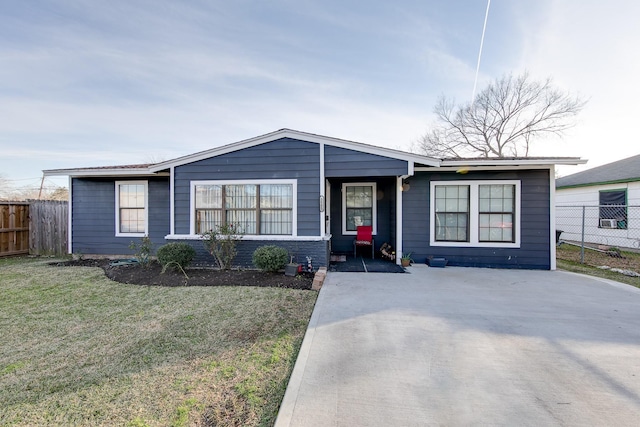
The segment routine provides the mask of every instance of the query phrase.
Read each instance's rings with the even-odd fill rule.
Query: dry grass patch
[[[640,273],[640,254],[634,252],[622,251],[601,252],[585,249],[584,255],[584,263],[580,263],[581,257],[581,248],[573,245],[564,244],[557,248],[557,267],[569,271],[590,275],[617,281],[635,286],[640,288],[640,277],[629,276],[609,269],[597,268],[603,266]]]
[[[3,338],[0,347],[0,425],[129,425],[133,426],[200,425],[272,425],[316,297],[315,292],[286,289],[245,287],[169,288],[117,284],[105,278],[101,268],[50,267],[39,260],[0,260],[0,328]]]

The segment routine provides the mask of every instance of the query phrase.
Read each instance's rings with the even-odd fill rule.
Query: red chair
[[[371,258],[374,259],[374,240],[372,234],[372,226],[357,226],[357,235],[353,242],[354,248],[354,259],[357,255],[357,247],[371,247]]]

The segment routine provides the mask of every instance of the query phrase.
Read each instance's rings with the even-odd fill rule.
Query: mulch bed
[[[104,259],[81,259],[52,263],[52,266],[75,266],[98,267],[102,268],[109,279],[120,283],[153,286],[246,286],[286,288],[310,290],[313,282],[314,273],[301,273],[294,277],[285,276],[283,272],[272,273],[255,270],[231,270],[225,271],[213,269],[186,269],[187,279],[181,271],[169,269],[162,273],[162,267],[154,261],[147,268],[139,265],[127,265],[113,266],[109,264],[114,260]]]

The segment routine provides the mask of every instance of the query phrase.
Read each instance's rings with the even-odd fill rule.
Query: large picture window
[[[520,207],[520,181],[456,181],[444,182],[431,182],[431,202],[432,210],[430,240],[431,246],[476,246],[499,247],[519,247],[520,230],[519,225]]]
[[[147,206],[148,202],[146,181],[119,181],[115,183],[116,195],[116,236],[142,237],[148,234]]]
[[[343,208],[342,217],[342,231],[344,235],[356,235],[358,226],[373,226],[373,234],[377,234],[376,217],[376,202],[377,198],[376,183],[344,183],[342,187],[342,204]]]
[[[223,224],[235,224],[244,234],[253,235],[294,235],[294,202],[295,196],[293,183],[277,183],[258,182],[254,183],[234,182],[219,183],[215,182],[198,182],[192,184],[194,203],[194,233],[200,234]]]

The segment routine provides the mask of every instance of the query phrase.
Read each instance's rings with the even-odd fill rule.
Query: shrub
[[[254,251],[252,259],[254,265],[262,270],[269,271],[277,271],[283,268],[288,261],[289,258],[287,249],[273,245],[266,245],[258,248]]]
[[[202,234],[202,242],[205,248],[214,258],[220,269],[225,270],[230,269],[237,254],[236,246],[238,241],[242,238],[243,234],[240,226],[230,223],[216,226],[215,229],[210,230]]]
[[[187,243],[179,242],[173,242],[162,246],[158,249],[156,254],[159,263],[164,267],[175,266],[179,266],[181,269],[187,267],[192,261],[196,254],[195,249]]]
[[[148,235],[146,235],[141,239],[139,244],[133,241],[130,242],[129,248],[135,251],[135,257],[139,264],[144,267],[148,267],[150,263],[150,256],[153,250],[153,243]]]

